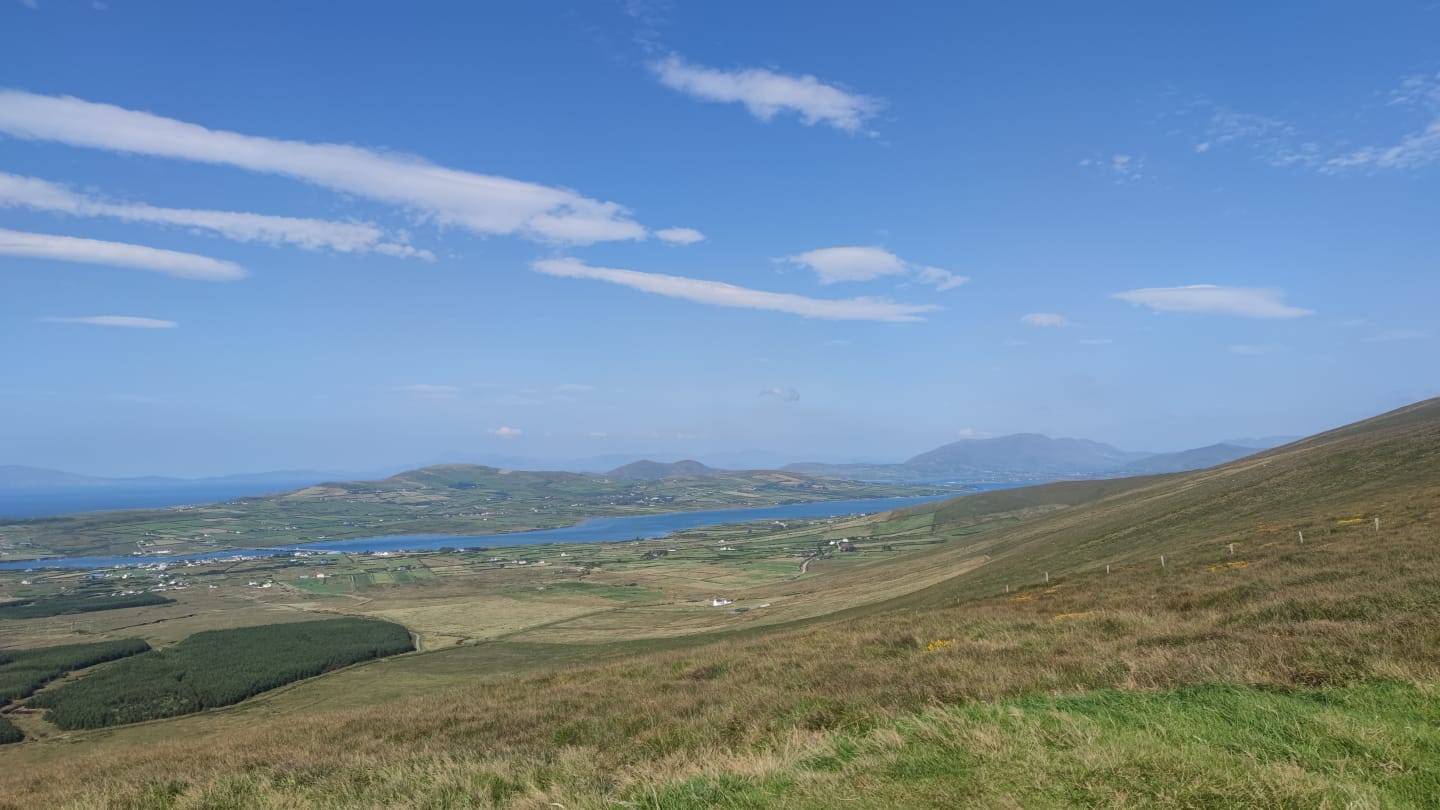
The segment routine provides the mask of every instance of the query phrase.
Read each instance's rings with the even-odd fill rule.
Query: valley
[[[93,556],[203,553],[245,548],[265,548],[380,535],[485,535],[573,525],[587,518],[823,501],[937,494],[958,489],[954,487],[888,485],[829,479],[775,471],[715,471],[711,474],[608,477],[581,473],[515,471],[464,465],[447,465],[419,469],[378,481],[327,483],[271,496],[239,499],[210,505],[164,509],[90,513],[59,517],[0,522],[0,562],[58,556]]]
[[[1244,795],[1255,804],[1420,806],[1440,781],[1428,736],[1409,734],[1406,718],[1435,717],[1440,579],[1440,401],[1430,401],[1239,461],[1192,473],[1066,482],[983,493],[868,517],[718,526],[653,540],[408,554],[257,560],[128,574],[148,582],[186,580],[172,604],[0,622],[5,648],[25,649],[88,640],[138,638],[163,647],[209,629],[348,616],[399,623],[414,633],[420,651],[355,665],[263,694],[232,707],[98,732],[63,731],[31,716],[22,724],[32,739],[0,748],[0,806],[172,796],[176,802],[270,804],[373,803],[603,806],[616,800],[657,807],[820,806],[837,791],[863,790],[871,807],[1024,798],[1028,804],[1203,803],[1206,795]],[[80,572],[48,571],[29,583],[27,596],[113,586]],[[1259,719],[1268,715],[1307,730],[1304,752]],[[4,594],[21,595],[18,572],[0,575]],[[1361,751],[1341,770],[1323,750]],[[348,754],[324,743],[338,733],[353,741]],[[86,780],[56,779],[56,768],[82,769]]]

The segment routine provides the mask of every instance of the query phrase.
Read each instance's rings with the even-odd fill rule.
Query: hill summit
[[[660,480],[670,478],[691,478],[712,477],[724,472],[694,460],[683,460],[670,463],[659,462],[647,459],[634,462],[620,466],[605,473],[606,477],[627,480]]]

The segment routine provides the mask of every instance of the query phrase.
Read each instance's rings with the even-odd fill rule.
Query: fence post
[[[1164,555],[1160,555],[1160,563],[1163,570],[1166,566],[1166,561]]]
[[[1303,530],[1297,532],[1300,544],[1304,544],[1304,539]]]
[[[1047,570],[1044,574],[1044,582],[1048,584],[1050,581],[1050,576],[1048,571]]]
[[[1377,533],[1380,529],[1380,519],[1377,515],[1374,519],[1374,528]]]
[[[1105,569],[1105,571],[1107,575],[1111,573],[1110,568],[1111,570],[1111,568],[1110,564],[1106,564]]]
[[[1234,543],[1228,543],[1228,550],[1229,556],[1234,556]]]

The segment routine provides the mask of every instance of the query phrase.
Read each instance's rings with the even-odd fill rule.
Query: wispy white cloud
[[[570,394],[594,392],[596,389],[595,385],[571,383],[564,383],[556,386],[556,391],[560,393]]]
[[[671,275],[591,266],[572,258],[537,260],[530,265],[538,272],[557,277],[591,279],[633,288],[648,293],[718,306],[777,311],[818,319],[894,322],[923,321],[922,314],[940,309],[932,305],[910,305],[877,298],[820,299],[785,293],[762,291],[721,282],[695,279]]]
[[[219,130],[148,113],[71,97],[41,95],[12,90],[0,92],[0,131],[19,138],[60,142],[75,146],[237,167],[251,171],[286,176],[335,190],[406,207],[442,224],[463,227],[484,235],[519,235],[539,240],[585,244],[603,241],[644,239],[647,231],[620,204],[590,199],[571,190],[440,166],[417,157],[340,144],[284,140]]]
[[[1184,312],[1222,314],[1261,319],[1283,319],[1312,315],[1314,311],[1285,304],[1283,292],[1273,289],[1219,286],[1206,284],[1161,288],[1144,288],[1115,293],[1111,297],[1160,312]]]
[[[672,244],[687,245],[697,243],[706,239],[705,235],[696,229],[683,227],[676,227],[656,230],[653,234],[661,240]]]
[[[766,397],[775,398],[785,402],[795,402],[800,400],[800,394],[796,389],[786,386],[766,388],[759,393],[759,396]]]
[[[1422,168],[1440,161],[1440,117],[1436,117],[1421,130],[1404,135],[1397,143],[1387,146],[1369,146],[1332,158],[1325,163],[1325,170],[1334,172],[1360,168],[1395,169],[1409,169]]]
[[[432,252],[397,242],[386,241],[384,232],[374,224],[342,222],[238,212],[158,207],[146,204],[110,202],[76,192],[62,185],[41,179],[0,172],[0,207],[9,206],[87,217],[108,217],[127,221],[174,225],[212,232],[234,241],[291,244],[308,249],[329,249],[341,252],[374,252],[402,257],[434,259]]]
[[[92,264],[145,270],[182,278],[212,281],[230,281],[245,277],[246,271],[236,263],[195,254],[166,250],[132,244],[0,229],[0,255]]]
[[[97,326],[142,329],[170,329],[178,327],[178,323],[174,321],[147,317],[114,315],[101,315],[97,316],[80,316],[72,317],[54,316],[42,318],[43,322],[56,323],[80,324]]]
[[[1264,162],[1276,167],[1301,167],[1332,174],[1356,170],[1402,170],[1423,168],[1440,162],[1440,74],[1408,77],[1390,95],[1389,106],[1418,110],[1423,116],[1419,127],[1401,135],[1392,143],[1354,147],[1309,136],[1294,124],[1274,117],[1233,110],[1202,100],[1192,103],[1192,109],[1205,111],[1206,117],[1203,131],[1193,145],[1196,153],[1207,153],[1222,147],[1234,147],[1246,150]]]
[[[1219,148],[1242,147],[1248,150],[1262,161],[1278,168],[1297,166],[1302,167],[1315,167],[1324,161],[1323,148],[1317,143],[1301,138],[1298,129],[1289,123],[1275,118],[1215,106],[1202,101],[1196,106],[1209,110],[1203,133],[1193,147],[1196,153],[1203,154]]]
[[[742,104],[757,118],[767,122],[782,112],[796,113],[806,125],[824,123],[847,132],[856,132],[883,106],[879,100],[847,91],[810,75],[788,75],[761,68],[723,70],[693,65],[673,54],[652,64],[652,70],[665,86],[707,101]]]
[[[782,258],[785,262],[814,271],[822,284],[871,280],[889,275],[909,275],[919,281],[935,286],[937,290],[949,290],[968,282],[969,278],[937,267],[915,264],[904,260],[885,249],[875,246],[839,246],[812,250]]]
[[[1094,157],[1082,159],[1079,163],[1080,167],[1104,170],[1111,174],[1117,183],[1127,183],[1137,181],[1145,177],[1145,161],[1144,157],[1123,153],[1116,153],[1106,157]]]
[[[968,276],[961,275],[936,267],[919,265],[912,267],[912,272],[919,281],[932,285],[939,291],[949,290],[967,283],[971,280]]]
[[[1021,317],[1021,321],[1026,324],[1032,326],[1046,328],[1050,328],[1061,327],[1069,325],[1068,319],[1063,315],[1055,313],[1030,313]]]
[[[1403,135],[1395,144],[1381,146],[1368,146],[1339,155],[1326,162],[1325,167],[1329,172],[1360,168],[1391,169],[1414,169],[1440,163],[1440,74],[1412,76],[1406,79],[1391,94],[1390,104],[1394,106],[1419,109],[1429,118],[1420,129]]]
[[[513,439],[522,435],[524,431],[520,428],[502,425],[488,430],[490,434],[502,439]]]

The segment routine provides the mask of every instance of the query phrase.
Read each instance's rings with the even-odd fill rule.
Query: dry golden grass
[[[626,646],[536,646],[536,669],[490,678],[486,653],[523,655],[501,644],[415,657],[316,680],[218,718],[196,717],[18,746],[0,754],[0,805],[149,807],[474,806],[652,806],[819,806],[838,793],[869,797],[861,806],[984,804],[990,806],[1181,805],[1418,806],[1440,786],[1440,741],[1414,723],[1438,719],[1433,686],[1440,677],[1440,410],[1432,402],[1421,418],[1406,412],[1215,471],[1161,479],[1030,519],[1002,532],[960,537],[895,569],[910,576],[921,558],[940,568],[984,554],[990,562],[905,596],[783,626]],[[428,689],[347,706],[327,690],[446,661],[469,661],[475,676],[437,678]],[[1383,530],[1336,523],[1336,516],[1383,515]],[[566,661],[544,660],[548,649],[565,652]],[[940,536],[957,524],[935,520]]]

